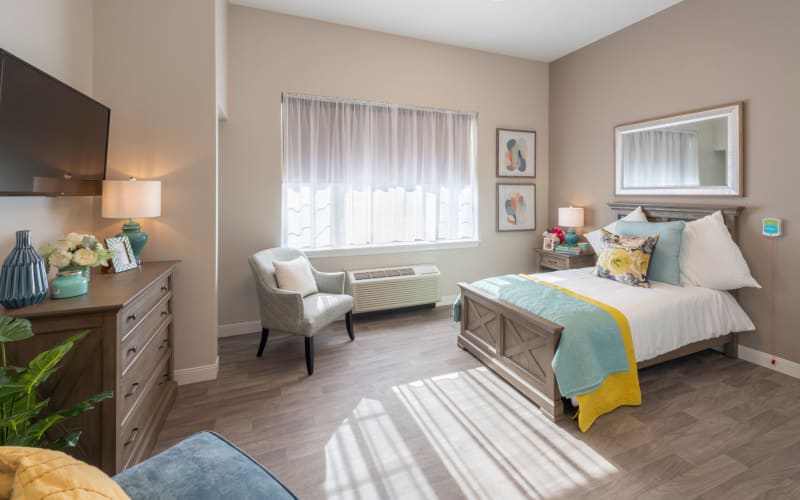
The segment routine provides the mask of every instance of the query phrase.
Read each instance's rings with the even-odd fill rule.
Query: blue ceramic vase
[[[44,261],[31,245],[31,236],[29,230],[16,231],[16,246],[3,263],[0,275],[0,305],[8,309],[28,306],[41,302],[47,295],[48,289],[47,274],[45,268]]]

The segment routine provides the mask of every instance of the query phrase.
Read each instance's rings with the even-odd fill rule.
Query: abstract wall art
[[[497,177],[516,177],[535,178],[536,148],[536,133],[532,131],[527,131],[497,128]]]
[[[535,185],[531,184],[497,184],[497,231],[535,230]]]

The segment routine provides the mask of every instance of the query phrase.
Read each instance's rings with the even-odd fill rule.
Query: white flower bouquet
[[[102,266],[107,266],[110,254],[93,235],[70,233],[63,238],[40,248],[39,252],[44,260],[48,269],[54,267],[60,270],[66,268],[82,268]]]

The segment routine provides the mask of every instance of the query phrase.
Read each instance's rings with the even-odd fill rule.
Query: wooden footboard
[[[458,283],[461,290],[461,322],[458,345],[469,352],[539,406],[546,415],[554,421],[564,417],[564,408],[551,364],[552,359],[559,342],[563,327],[513,305],[498,301],[465,283]]]
[[[564,407],[551,363],[559,342],[563,327],[513,305],[496,299],[465,283],[458,283],[461,290],[461,320],[458,345],[469,352],[540,407],[544,414],[555,422],[564,416]],[[638,363],[637,368],[644,368],[714,347],[723,347],[727,357],[737,358],[738,336],[735,332],[723,336],[690,344],[655,358]]]

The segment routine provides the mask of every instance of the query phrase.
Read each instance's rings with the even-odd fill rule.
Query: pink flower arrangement
[[[565,239],[565,234],[563,230],[557,226],[552,227],[554,228],[549,229],[544,233],[544,237],[552,239],[558,243],[564,243]]]

